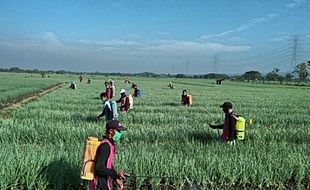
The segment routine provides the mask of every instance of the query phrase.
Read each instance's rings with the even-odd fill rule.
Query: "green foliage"
[[[310,67],[310,61],[302,63],[301,63],[296,66],[295,71],[297,73],[298,73],[299,80],[301,81],[305,81],[308,76],[309,76],[309,72],[308,70]]]
[[[247,73],[246,71],[242,77],[247,80],[260,80],[262,77],[261,73],[258,71],[247,71]]]
[[[187,177],[192,180],[202,181],[215,189],[231,189],[237,187],[251,189],[273,189],[296,186],[303,188],[310,183],[310,159],[309,138],[310,134],[309,105],[310,96],[309,89],[291,86],[253,84],[227,81],[224,86],[215,85],[213,80],[193,79],[174,79],[177,88],[173,90],[167,89],[167,85],[172,79],[154,78],[129,78],[142,88],[144,92],[144,97],[134,99],[134,109],[126,114],[121,113],[119,119],[128,129],[123,140],[117,147],[116,169],[144,176],[156,176],[161,175],[174,177],[181,183],[185,183],[181,178]],[[85,82],[77,83],[77,90],[71,90],[65,87],[44,96],[11,113],[9,118],[0,116],[0,162],[5,164],[0,164],[0,189],[80,189],[80,183],[79,177],[84,143],[87,136],[100,136],[104,131],[105,120],[97,120],[93,118],[101,112],[102,104],[98,97],[104,88],[104,81],[109,78],[98,77],[89,84]],[[246,138],[244,142],[238,142],[235,148],[219,141],[217,130],[213,130],[208,127],[209,123],[217,124],[223,122],[224,116],[219,106],[225,101],[232,101],[235,111],[247,119],[252,119],[254,124],[246,126]],[[180,97],[183,89],[187,89],[189,93],[193,95],[193,107],[180,107]],[[121,88],[131,93],[130,84],[123,83],[123,77],[112,78],[116,83],[116,95],[118,99]]]
[[[294,76],[293,73],[287,73],[285,76],[285,80],[289,82],[293,80]]]
[[[277,73],[281,70],[278,68],[274,68],[273,70],[266,75],[266,79],[272,81],[274,81],[282,79],[282,77]]]
[[[64,82],[64,80],[63,76],[58,76],[58,75],[50,77],[48,80],[41,77],[40,75],[36,74],[28,74],[24,73],[20,74],[12,73],[0,73],[0,103],[5,103],[11,100],[21,98],[25,96],[54,85],[60,82]]]

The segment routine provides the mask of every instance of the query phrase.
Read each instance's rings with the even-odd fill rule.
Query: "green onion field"
[[[180,189],[186,178],[204,185],[205,189],[310,189],[310,88],[305,86],[245,83],[226,81],[221,85],[216,85],[214,80],[198,79],[154,78],[139,78],[131,77],[130,80],[138,84],[143,89],[144,97],[134,98],[134,108],[128,114],[120,113],[118,118],[128,129],[121,143],[117,145],[116,169],[138,176],[161,176],[170,177],[176,185],[176,189]],[[37,76],[24,77],[27,74],[14,74],[0,73],[0,102],[7,102],[30,94],[62,82],[76,81],[77,90],[68,89],[69,84],[26,104],[21,108],[0,113],[0,189],[56,189],[81,189],[80,171],[85,140],[88,136],[102,136],[105,126],[104,117],[96,121],[96,116],[102,112],[102,102],[98,95],[105,89],[103,82],[111,77],[116,83],[116,99],[120,98],[119,91],[123,89],[132,93],[131,85],[124,82],[125,77],[106,76],[93,76],[91,84],[87,84],[87,76],[82,82],[78,82],[78,76],[60,75],[51,75],[48,79]],[[245,141],[238,141],[236,147],[220,142],[218,131],[210,128],[208,124],[221,124],[225,115],[219,106],[225,101],[231,101],[234,106],[234,111],[247,119]],[[193,97],[193,107],[180,107],[182,89],[187,89]],[[177,89],[170,89],[166,86],[172,81]],[[137,185],[141,184],[145,178],[137,177]],[[150,181],[156,186],[160,179],[155,178]],[[249,123],[250,118],[254,123]]]

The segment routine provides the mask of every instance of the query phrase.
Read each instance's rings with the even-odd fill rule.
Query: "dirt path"
[[[23,97],[15,100],[13,100],[8,103],[0,105],[0,111],[6,111],[8,110],[20,108],[22,105],[30,101],[40,97],[46,94],[56,90],[64,86],[65,84],[66,83],[62,83],[58,84],[42,91],[32,94],[28,96]]]

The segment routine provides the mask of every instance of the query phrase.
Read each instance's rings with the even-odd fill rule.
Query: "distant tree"
[[[39,73],[41,72],[37,69],[33,69],[32,72],[35,73]]]
[[[65,74],[67,72],[64,70],[58,70],[60,71],[56,71],[55,73],[60,74]]]
[[[194,75],[194,78],[203,78],[203,75],[201,75],[197,74],[199,75]]]
[[[8,70],[11,72],[21,72],[21,69],[18,67],[13,67]]]
[[[294,72],[298,74],[299,80],[303,82],[304,81],[305,81],[309,74],[309,71],[308,70],[310,66],[310,61],[306,61],[308,62],[301,63],[297,65]]]
[[[258,71],[247,71],[247,73],[246,71],[242,77],[247,80],[258,80],[262,78],[262,74]]]
[[[183,74],[176,74],[175,77],[178,78],[184,78],[187,77]]]
[[[271,72],[267,73],[266,78],[266,79],[271,81],[275,81],[280,79],[280,75],[277,73],[281,70],[278,68],[274,68]]]
[[[224,74],[210,73],[203,75],[203,78],[214,79],[227,79],[230,77],[228,75]]]
[[[293,80],[294,76],[292,73],[287,73],[285,76],[285,80],[289,82]]]
[[[46,77],[46,73],[42,71],[43,72],[40,72],[41,77],[44,78]]]
[[[142,73],[137,73],[136,76],[145,77],[160,77],[160,75],[158,74],[153,73],[149,72],[144,72]],[[121,75],[121,73],[117,73],[116,75]]]
[[[9,69],[1,68],[0,67],[0,72],[9,72]]]

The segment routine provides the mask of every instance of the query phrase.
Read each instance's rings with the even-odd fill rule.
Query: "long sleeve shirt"
[[[114,118],[112,109],[110,104],[107,100],[104,104],[104,105],[102,113],[97,117],[99,118],[103,116],[105,116],[107,122],[108,121],[109,121],[113,119]]]
[[[98,177],[105,177],[111,176],[112,179],[116,179],[117,178],[117,174],[116,170],[112,169],[108,169],[107,167],[107,163],[110,153],[110,148],[108,144],[107,143],[103,143],[103,144],[99,146],[97,150],[97,154],[95,168],[95,172]]]
[[[218,129],[223,129],[222,139],[226,141],[226,140],[231,141],[236,139],[236,120],[235,115],[233,112],[225,116],[225,119],[224,124],[217,125],[213,126],[213,128]]]

